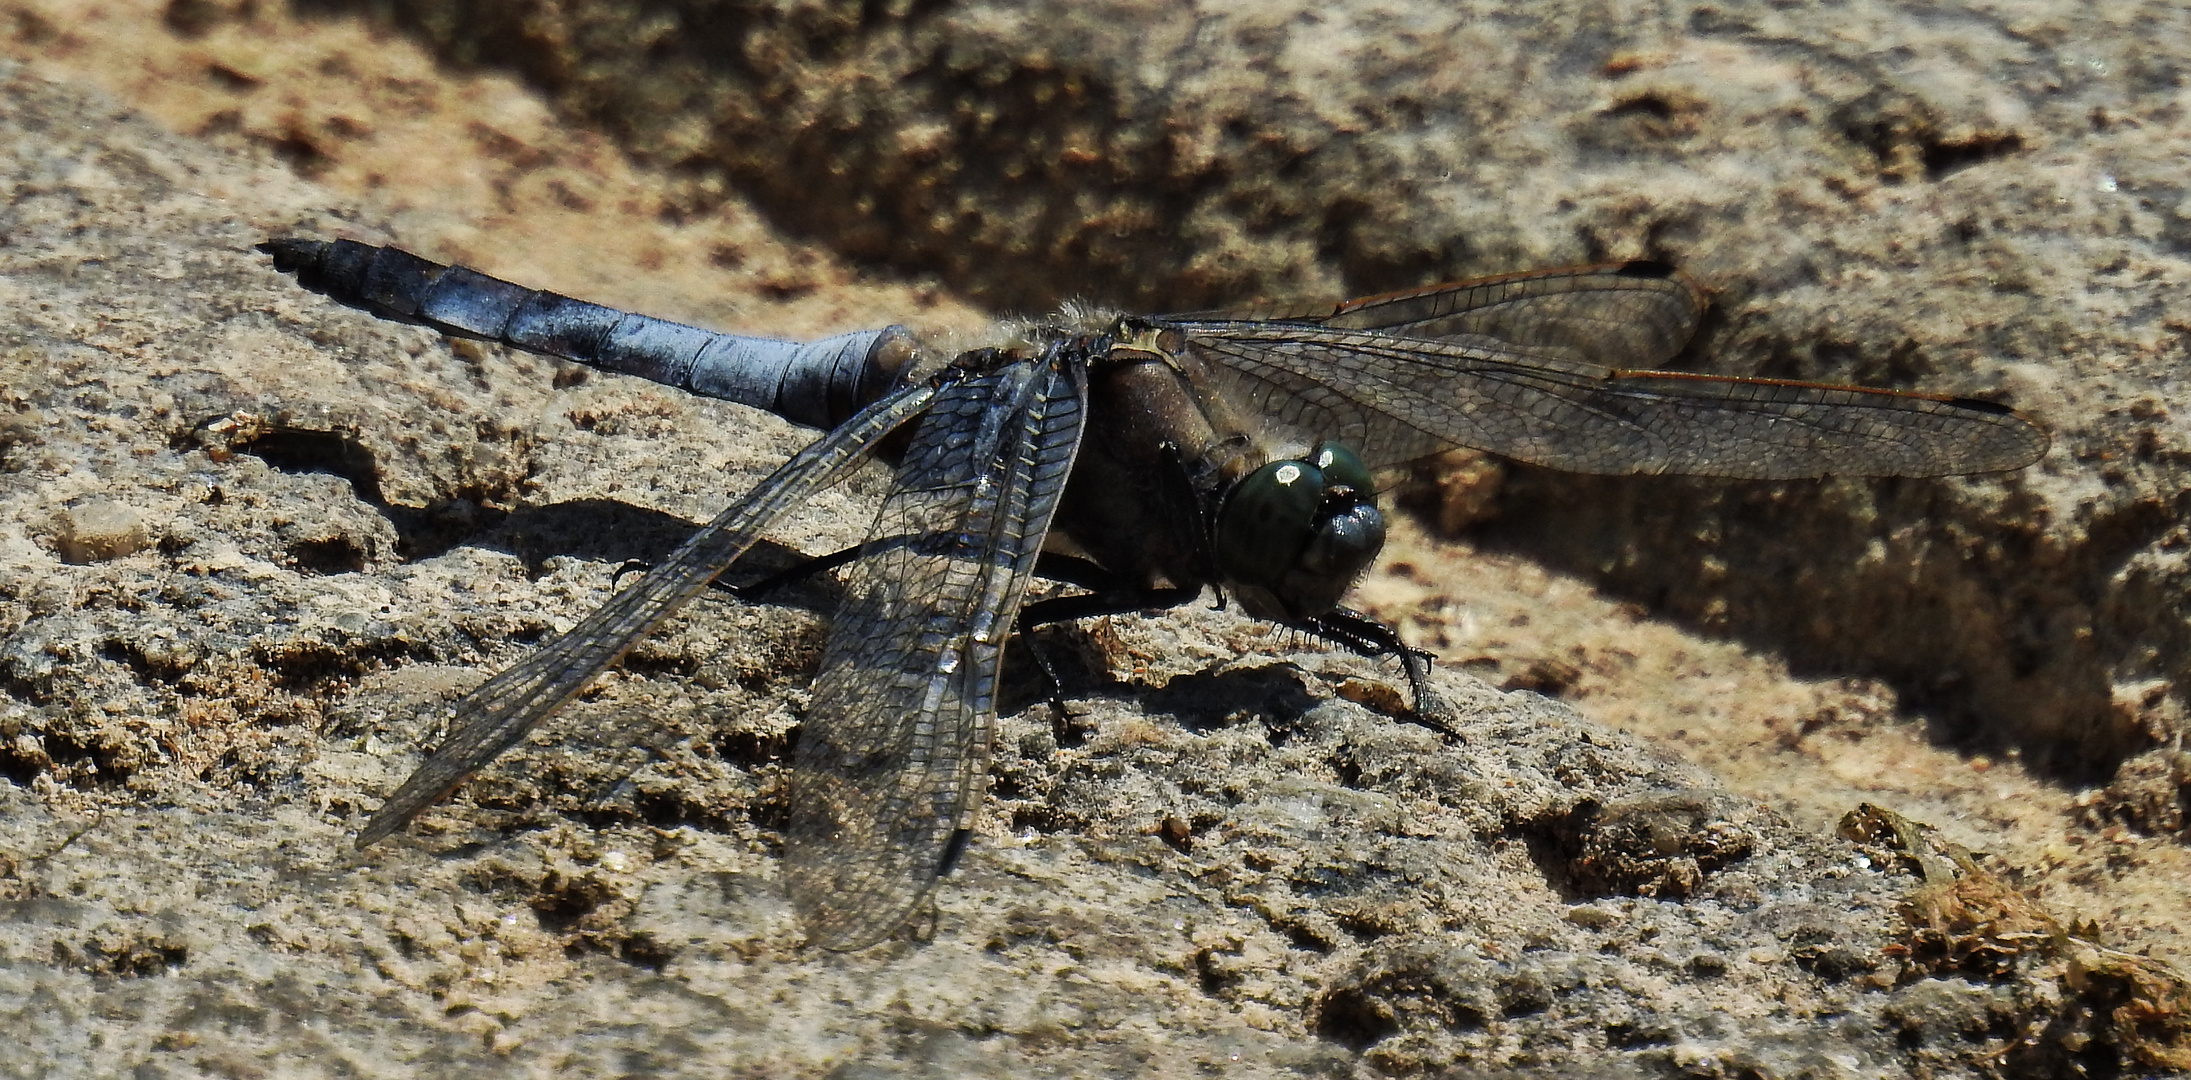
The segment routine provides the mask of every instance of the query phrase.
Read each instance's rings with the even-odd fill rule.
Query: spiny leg
[[[1034,572],[1040,577],[1089,590],[1080,594],[1052,597],[1022,606],[1015,628],[1047,683],[1054,722],[1054,734],[1060,746],[1076,745],[1080,738],[1071,729],[1071,713],[1064,695],[1063,681],[1051,656],[1028,632],[1044,625],[1180,606],[1192,601],[1199,590],[1138,588],[1102,566],[1085,558],[1046,552],[1039,557]]]
[[[1366,657],[1396,656],[1403,666],[1413,697],[1412,718],[1435,730],[1457,738],[1459,734],[1450,724],[1451,708],[1429,688],[1428,681],[1428,652],[1404,644],[1394,629],[1364,613],[1341,607],[1317,616],[1282,622],[1288,627],[1325,639]]]

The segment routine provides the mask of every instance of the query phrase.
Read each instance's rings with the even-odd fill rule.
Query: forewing
[[[680,548],[571,629],[478,687],[455,705],[449,737],[370,819],[356,842],[361,848],[386,837],[519,740],[727,568],[784,512],[799,505],[859,461],[879,439],[921,411],[937,392],[929,386],[914,386],[880,400],[811,445],[773,473],[748,496],[703,527]]]
[[[1328,437],[1353,445],[1374,468],[1455,447],[1470,447],[1549,467],[1584,473],[1670,473],[1748,478],[1883,475],[1925,476],[2008,470],[2035,462],[2048,445],[2045,435],[2015,412],[1988,402],[1793,382],[1623,370],[1575,360],[1562,349],[1525,347],[1480,336],[1434,340],[1304,323],[1191,321],[1171,323],[1184,333],[1190,357],[1206,362],[1217,393],[1262,416],[1283,436],[1303,446]]]
[[[1377,330],[1394,336],[1439,339],[1490,339],[1571,359],[1621,368],[1645,368],[1664,363],[1687,345],[1706,306],[1706,296],[1688,279],[1664,263],[1636,261],[1490,276],[1311,307],[1263,308],[1166,316],[1158,321],[1179,323],[1272,322],[1304,323],[1338,329]]]
[[[1705,308],[1705,297],[1690,281],[1666,264],[1640,261],[1501,275],[1347,301],[1318,323],[1336,329],[1379,330],[1397,337],[1440,339],[1490,338],[1526,349],[1565,349],[1576,359],[1617,368],[1647,368],[1664,363],[1687,345]]]
[[[986,787],[1000,655],[1078,446],[1085,410],[1085,366],[1078,361],[1022,361],[944,390],[921,422],[848,585],[798,739],[785,865],[790,894],[811,942],[834,949],[857,949],[887,937],[932,894],[959,831],[971,828]]]

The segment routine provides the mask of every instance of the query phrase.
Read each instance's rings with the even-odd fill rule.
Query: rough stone
[[[618,562],[656,556],[800,441],[775,421],[493,350],[457,350],[286,289],[247,248],[270,230],[387,237],[356,211],[277,170],[164,137],[114,110],[17,76],[7,82],[2,338],[0,776],[6,776],[0,998],[44,1057],[93,1075],[145,1069],[413,1075],[428,1061],[480,1072],[1070,1072],[1979,1075],[2007,1060],[2039,1076],[2104,1066],[2129,1050],[2057,1017],[2093,1012],[2036,954],[1987,983],[1893,966],[1910,882],[1546,701],[1443,678],[1468,718],[1458,747],[1356,704],[1389,671],[1279,647],[1219,614],[1083,629],[1081,743],[1062,747],[1025,684],[1003,723],[996,804],[927,941],[849,958],[805,953],[772,878],[785,747],[826,611],[704,604],[397,847],[351,856],[345,838],[433,736],[432,707],[606,596]],[[1958,484],[1721,486],[1508,476],[1496,537],[1594,572],[1631,594],[1839,672],[1867,672],[2018,747],[2102,766],[2171,733],[2182,708],[2177,424],[2165,404],[2181,336],[2162,297],[2184,278],[2170,222],[2183,129],[2167,7],[1944,12],[1938,26],[1895,8],[1477,12],[1111,9],[875,8],[871,27],[807,5],[757,10],[705,34],[673,12],[639,35],[619,7],[532,7],[521,27],[487,4],[427,33],[454,58],[511,63],[642,158],[686,170],[675,213],[741,217],[734,188],[838,252],[926,271],[991,302],[1045,303],[1069,288],[1156,309],[1271,293],[1340,293],[1598,256],[1670,258],[1723,290],[1696,363],[1726,370],[1996,394],[2042,416],[2060,449],[2030,477]],[[242,102],[231,122],[306,172],[334,170],[371,121],[271,109],[246,63],[208,80]],[[57,515],[99,497],[131,508],[159,543],[128,558],[71,565],[45,545]],[[878,480],[866,475],[785,530],[806,551],[849,542]],[[821,296],[830,274],[741,237],[765,278],[733,303]],[[171,31],[200,41],[253,33],[249,5],[172,5]],[[77,21],[18,6],[14,33],[64,52]],[[813,306],[781,312],[788,333],[822,318]],[[1380,78],[1339,77],[1334,50]]]
[[[123,557],[143,550],[152,543],[140,514],[127,506],[108,500],[97,500],[63,511],[53,541],[63,561],[81,564]]]
[[[2191,32],[2179,4],[1942,7],[1921,18],[1899,4],[1769,5],[1268,4],[1220,10],[1120,0],[1105,3],[645,8],[603,3],[373,4],[456,60],[521,70],[572,117],[608,130],[643,160],[721,174],[784,223],[853,256],[928,271],[998,306],[1041,307],[1078,292],[1132,307],[1176,310],[1260,296],[1353,296],[1452,276],[1598,259],[1660,258],[1697,274],[1719,292],[1718,317],[1695,352],[1703,365],[1738,373],[1984,394],[2034,410],[2061,438],[2049,464],[2021,477],[1947,484],[1611,482],[1529,471],[1507,488],[1503,542],[1577,569],[1705,626],[1790,652],[1804,666],[1885,677],[1909,700],[2079,775],[2103,774],[2152,736],[2109,704],[2116,685],[2169,678],[2191,661],[2191,631],[2165,598],[2183,593],[2179,465],[2186,432],[2167,404],[2184,334],[2164,296],[2191,275],[2183,253],[2184,60],[2154,45]]]
[[[1758,1062],[1811,1060],[1828,1041],[1816,1019],[1884,1009],[1886,996],[1806,967],[1790,943],[1820,934],[1872,958],[1891,942],[1903,880],[1714,792],[1709,779],[1544,699],[1441,676],[1466,723],[1459,743],[1336,696],[1363,665],[1319,654],[1264,656],[1251,627],[1211,611],[1119,631],[1127,679],[1090,672],[1078,746],[1061,747],[1031,685],[1020,685],[999,737],[997,803],[937,911],[931,940],[847,957],[806,951],[774,880],[785,741],[819,627],[804,611],[705,603],[639,652],[622,673],[399,843],[357,854],[347,838],[432,735],[434,703],[606,594],[617,557],[655,553],[689,525],[627,509],[619,530],[592,514],[610,475],[678,508],[748,482],[781,442],[724,422],[726,409],[607,379],[558,390],[552,364],[493,352],[474,358],[287,288],[249,248],[261,230],[203,191],[252,192],[254,216],[287,217],[310,191],[18,76],[1,81],[12,188],[0,277],[29,314],[5,330],[6,386],[52,422],[38,456],[7,473],[6,905],[0,999],[38,1055],[89,1076],[150,1066],[297,1073],[412,1071],[429,1060],[485,1072],[669,1073],[817,1067],[849,1058],[974,1074],[1022,1075],[1042,1061],[1087,1071],[1276,1073],[1625,1060],[1639,1070],[1684,1048],[1734,1047]],[[138,500],[179,539],[151,559],[66,563],[29,540],[25,524],[89,484]],[[1578,873],[1621,847],[1592,808],[1623,806],[1653,820],[1642,871]],[[1883,1035],[1840,1051],[1885,1068],[1902,1053]],[[579,409],[634,421],[608,440],[572,419]],[[1687,962],[1705,950],[1740,959],[1707,974]],[[1594,928],[1567,916],[1581,902],[1608,912]],[[1190,845],[1157,835],[1167,819],[1188,823]],[[1647,862],[1697,849],[1679,874]],[[1730,1017],[1729,999],[1776,1004]]]

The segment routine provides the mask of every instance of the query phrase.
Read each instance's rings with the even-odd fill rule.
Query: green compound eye
[[[1269,462],[1236,484],[1219,509],[1211,537],[1217,569],[1245,611],[1260,617],[1283,619],[1310,617],[1332,610],[1380,552],[1387,531],[1376,504],[1372,475],[1359,456],[1337,441],[1319,443],[1305,459]]]
[[[1308,543],[1327,481],[1322,471],[1305,460],[1285,460],[1266,464],[1238,483],[1223,505],[1214,538],[1216,554],[1225,572],[1238,581],[1261,585],[1273,584],[1293,568]]]
[[[1334,441],[1326,441],[1318,444],[1306,459],[1322,472],[1324,485],[1334,487],[1348,487],[1364,498],[1372,497],[1375,491],[1370,471],[1357,455],[1344,444]]]

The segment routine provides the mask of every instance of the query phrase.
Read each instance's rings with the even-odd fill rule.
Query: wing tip
[[[1989,414],[2009,416],[2020,416],[2015,409],[2005,404],[1980,398],[1968,397],[1953,397],[1945,399],[1946,404]]]
[[[1988,468],[1972,470],[1972,474],[2014,472],[2035,465],[2051,451],[2054,439],[2050,433],[2015,408],[1999,402],[1976,397],[1955,397],[1943,399],[1945,404],[1968,411],[2006,420],[1995,427],[2011,436],[2016,444],[2013,450],[2001,454]]]
[[[1655,260],[1632,260],[1618,265],[1615,276],[1654,280],[1673,278],[1680,273],[1672,264]]]

